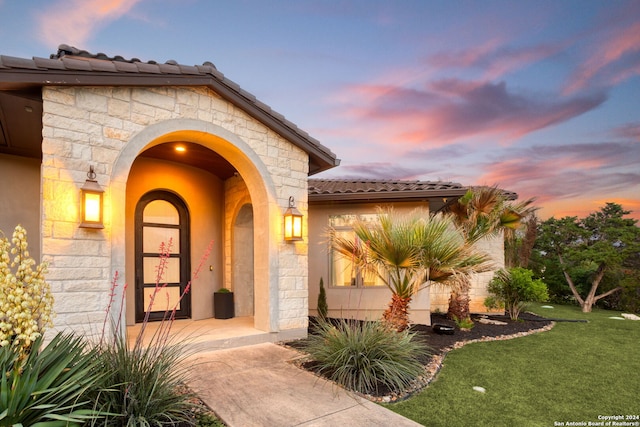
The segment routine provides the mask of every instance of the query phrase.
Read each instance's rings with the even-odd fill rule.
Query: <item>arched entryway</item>
[[[254,242],[253,238],[254,232],[253,209],[250,204],[245,204],[240,209],[235,219],[233,227],[232,250],[232,278],[231,282],[235,297],[235,310],[236,316],[253,316],[254,312]]]
[[[137,166],[145,166],[149,174],[141,179],[146,184],[157,184],[159,175],[170,178],[172,186],[180,176],[167,169],[180,164],[159,159],[146,159],[141,154],[152,147],[183,141],[203,147],[216,153],[235,168],[237,176],[227,180],[203,182],[204,177],[184,180],[184,188],[195,188],[207,194],[207,200],[221,207],[220,215],[211,209],[218,218],[207,217],[206,222],[219,224],[220,237],[212,238],[199,231],[203,228],[195,222],[207,216],[193,214],[193,209],[204,201],[193,204],[185,198],[192,217],[192,235],[207,243],[213,241],[212,261],[206,261],[199,279],[203,285],[196,288],[212,292],[201,297],[194,292],[192,299],[193,311],[200,302],[210,308],[212,317],[212,293],[229,281],[232,275],[226,266],[230,266],[232,255],[231,233],[225,234],[234,224],[234,209],[230,209],[230,200],[239,189],[244,192],[242,205],[249,203],[252,211],[253,233],[253,289],[253,315],[255,328],[269,332],[278,331],[278,287],[279,283],[278,264],[281,235],[282,209],[279,205],[274,183],[264,163],[251,147],[237,135],[213,124],[196,120],[175,119],[147,127],[129,141],[114,166],[111,185],[113,243],[112,248],[112,271],[126,271],[129,276],[135,269],[132,233],[133,225],[128,225],[128,217],[134,218],[129,199],[131,181]],[[207,245],[202,243],[199,250],[192,240],[192,265],[194,270]],[[135,298],[127,293],[127,320]],[[143,162],[165,162],[162,170]],[[242,217],[248,220],[246,210]],[[128,284],[134,282],[127,277]]]

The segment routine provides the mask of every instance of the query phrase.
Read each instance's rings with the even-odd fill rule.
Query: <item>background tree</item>
[[[522,226],[522,219],[534,212],[535,208],[531,206],[533,199],[529,199],[522,202],[511,202],[500,188],[494,187],[480,187],[469,189],[465,195],[450,205],[445,212],[454,222],[456,226],[462,233],[468,244],[473,245],[485,238],[503,238],[508,241],[515,240],[515,231]],[[449,301],[448,315],[450,318],[463,319],[469,319],[469,309],[471,281],[469,275],[458,275],[452,290]]]
[[[379,212],[377,225],[357,219],[353,225],[355,238],[341,237],[334,228],[329,228],[330,241],[334,249],[340,254],[348,259],[365,274],[377,275],[392,292],[392,299],[382,318],[399,331],[406,329],[409,322],[408,315],[409,305],[413,296],[429,282],[437,282],[446,283],[458,275],[489,270],[490,266],[487,255],[474,250],[461,233],[453,224],[451,218],[440,215],[431,216],[418,210],[406,215],[400,215],[390,210]]]
[[[574,217],[565,217],[561,219],[550,218],[540,224],[539,235],[535,247],[535,262],[532,264],[550,287],[552,293],[562,294],[560,276],[584,312],[589,312],[597,301],[622,290],[630,277],[638,275],[636,260],[640,251],[640,229],[636,225],[636,220],[623,217],[631,213],[615,203],[607,203],[601,210],[581,219]],[[597,295],[599,287],[604,290]]]

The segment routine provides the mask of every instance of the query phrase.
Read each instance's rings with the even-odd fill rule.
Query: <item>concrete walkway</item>
[[[382,426],[387,427],[418,426],[420,425],[367,400],[348,393],[335,385],[293,365],[290,361],[302,356],[299,352],[271,343],[256,345],[195,354],[190,360],[195,364],[194,374],[189,386],[229,427],[252,427],[336,426],[363,427]]]

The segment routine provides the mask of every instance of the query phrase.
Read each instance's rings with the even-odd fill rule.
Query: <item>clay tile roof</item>
[[[438,181],[419,181],[356,179],[347,180],[339,179],[309,179],[309,202],[331,201],[398,200],[426,199],[434,197],[456,197],[462,195],[469,189],[458,183]]]
[[[56,53],[51,55],[49,59],[43,58],[24,59],[0,55],[0,90],[15,90],[41,87],[46,85],[63,86],[136,86],[140,87],[169,86],[207,86],[222,97],[309,154],[309,165],[310,175],[339,165],[340,161],[331,150],[266,105],[257,100],[255,96],[244,90],[236,83],[228,79],[210,62],[192,66],[180,64],[173,60],[160,63],[153,61],[143,62],[136,58],[126,59],[121,56],[110,57],[103,53],[94,54],[62,43]]]

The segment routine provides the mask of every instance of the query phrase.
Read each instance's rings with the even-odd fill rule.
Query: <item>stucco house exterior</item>
[[[353,180],[317,179],[311,178],[309,182],[309,305],[311,314],[316,316],[320,278],[324,283],[329,316],[365,319],[379,319],[391,299],[391,293],[384,284],[373,278],[362,278],[344,258],[333,254],[325,234],[326,227],[331,226],[344,233],[350,233],[350,222],[356,216],[374,221],[378,207],[392,207],[396,212],[407,213],[419,208],[428,215],[443,209],[447,203],[455,200],[466,193],[468,188],[458,183],[437,181]],[[410,306],[410,318],[413,323],[430,325],[430,313],[436,311],[447,312],[450,293],[450,289],[438,284],[427,286],[415,295]],[[470,311],[474,313],[485,313],[484,300],[488,295],[487,286],[493,275],[493,271],[474,275],[470,295]],[[483,239],[477,244],[478,248],[489,255],[496,269],[504,266],[504,242],[500,237]],[[516,193],[504,192],[509,199],[516,199]]]
[[[331,313],[372,318],[383,311],[391,295],[386,288],[355,283],[353,287],[338,283],[322,233],[328,224],[340,220],[347,229],[349,215],[373,213],[376,205],[391,204],[402,210],[420,206],[435,211],[467,189],[454,183],[312,180],[308,177],[340,165],[335,153],[219,72],[212,63],[195,66],[111,57],[63,45],[49,58],[17,58],[0,55],[0,230],[9,235],[18,222],[27,229],[32,257],[49,263],[47,278],[55,295],[55,328],[98,334],[113,290],[114,277],[118,277],[111,313],[120,313],[128,326],[140,321],[149,302],[149,289],[155,286],[160,242],[169,242],[166,301],[155,302],[151,312],[158,316],[190,285],[190,291],[179,304],[177,317],[197,320],[213,318],[212,294],[222,287],[234,290],[236,316],[252,317],[255,329],[271,333],[274,340],[305,337],[309,314],[315,314],[320,276],[326,282]],[[90,175],[104,191],[102,226],[86,228],[81,221],[81,190]],[[430,289],[414,300],[415,321],[428,324],[430,309],[446,310],[447,290]],[[284,240],[284,214],[292,200],[303,218],[302,240]],[[472,310],[481,311],[482,290],[472,299]],[[499,264],[503,243],[493,243],[493,251]]]

